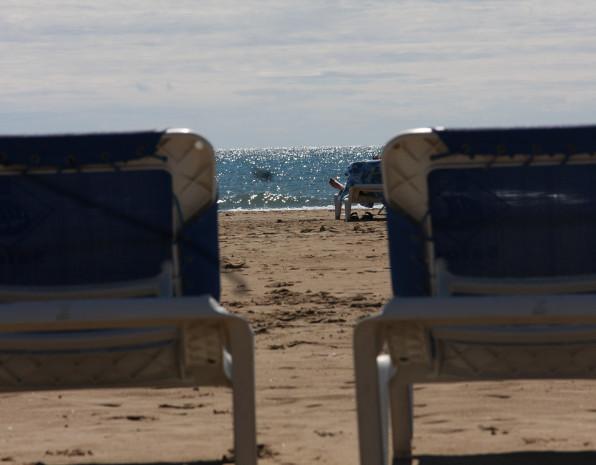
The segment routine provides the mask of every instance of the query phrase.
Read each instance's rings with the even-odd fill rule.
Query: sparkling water
[[[326,208],[333,206],[333,197],[337,190],[329,186],[328,181],[330,177],[338,177],[341,182],[345,181],[345,171],[351,162],[371,159],[380,153],[382,147],[372,146],[361,146],[357,147],[305,147],[220,150],[216,153],[219,188],[219,206],[220,210],[243,209]]]

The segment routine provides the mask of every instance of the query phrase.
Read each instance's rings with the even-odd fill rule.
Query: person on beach
[[[329,181],[329,185],[341,191],[342,190],[345,188],[345,185],[340,182],[335,178],[330,178]]]

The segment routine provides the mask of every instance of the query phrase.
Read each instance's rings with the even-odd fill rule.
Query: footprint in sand
[[[462,428],[437,428],[433,431],[436,433],[445,434],[455,434],[465,432],[466,430]]]
[[[264,286],[267,288],[279,288],[295,286],[293,282],[274,282],[274,283],[266,285]]]
[[[320,437],[336,437],[334,436],[339,435],[343,434],[343,431],[333,432],[330,431],[314,430],[314,433]]]
[[[213,412],[211,412],[215,415],[229,414],[230,412],[230,410],[226,409],[213,409]]]
[[[265,398],[266,400],[276,402],[276,405],[288,405],[293,404],[297,402],[297,400],[298,399],[285,396],[269,396]]]
[[[162,404],[158,405],[158,408],[163,409],[187,410],[195,409],[197,408],[201,408],[205,406],[205,404],[201,403],[197,404],[187,403],[179,405],[177,404],[169,404],[165,403],[167,404]]]
[[[54,450],[56,451],[48,450],[45,453],[45,455],[52,456],[76,457],[93,456],[93,452],[90,450],[85,450],[78,448],[74,449]]]
[[[481,431],[485,431],[490,432],[491,435],[495,435],[498,433],[505,435],[509,434],[510,433],[506,430],[501,430],[498,428],[494,426],[490,425],[486,426],[482,425],[478,425],[478,427]]]
[[[125,416],[113,416],[108,418],[108,420],[118,420],[139,421],[157,421],[158,419],[159,418],[153,416],[137,415],[127,415]]]
[[[434,425],[448,423],[448,420],[442,419],[438,419],[436,420],[432,420],[424,422],[424,424],[429,425]]]
[[[551,442],[555,442],[556,440],[552,438],[548,438],[522,437],[522,441],[527,445],[538,444],[547,444]]]

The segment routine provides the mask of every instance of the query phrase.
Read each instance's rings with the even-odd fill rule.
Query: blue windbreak
[[[555,165],[551,166],[529,166],[464,169],[441,169],[431,172],[428,178],[430,212],[432,221],[435,256],[445,258],[452,273],[460,275],[495,277],[550,276],[596,273],[596,165]]]
[[[172,258],[172,190],[170,173],[159,170],[140,171],[116,171],[97,173],[42,174],[13,176],[0,176],[0,284],[5,285],[71,285],[101,283],[146,278],[159,274],[163,262]]]

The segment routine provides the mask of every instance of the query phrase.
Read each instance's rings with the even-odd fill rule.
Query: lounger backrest
[[[352,185],[373,184],[382,184],[381,165],[379,160],[367,160],[350,163],[346,172],[347,180],[345,189],[348,190]]]
[[[464,276],[503,277],[558,276],[596,273],[596,182],[596,165],[569,165],[452,169],[439,169],[429,173],[429,212],[432,225],[435,258],[443,258],[448,263],[450,272]]]
[[[346,174],[349,183],[354,184],[381,184],[382,182],[381,167],[380,160],[367,160],[365,161],[360,161],[351,163],[348,168]]]
[[[61,286],[104,283],[148,278],[159,274],[162,262],[172,260],[172,210],[171,179],[167,172],[156,170],[152,171],[114,171],[85,173],[39,174],[0,177],[0,282],[5,285],[38,286]]]
[[[394,276],[394,290],[399,295],[425,295],[431,292],[431,280],[438,258],[445,262],[450,273],[461,276],[496,278],[530,277],[535,278],[596,274],[596,187],[592,180],[596,175],[596,165],[591,162],[596,149],[596,127],[569,128],[435,131],[420,131],[400,136],[389,143],[383,155],[386,193],[390,205],[389,220],[392,266],[402,276]],[[407,277],[408,267],[414,272]]]
[[[122,134],[0,137],[0,287],[63,287],[134,281],[159,276],[165,263],[172,263],[174,278],[180,281],[178,293],[219,295],[219,281],[213,152],[208,143],[194,134],[172,131]],[[205,181],[205,170],[210,180]]]

